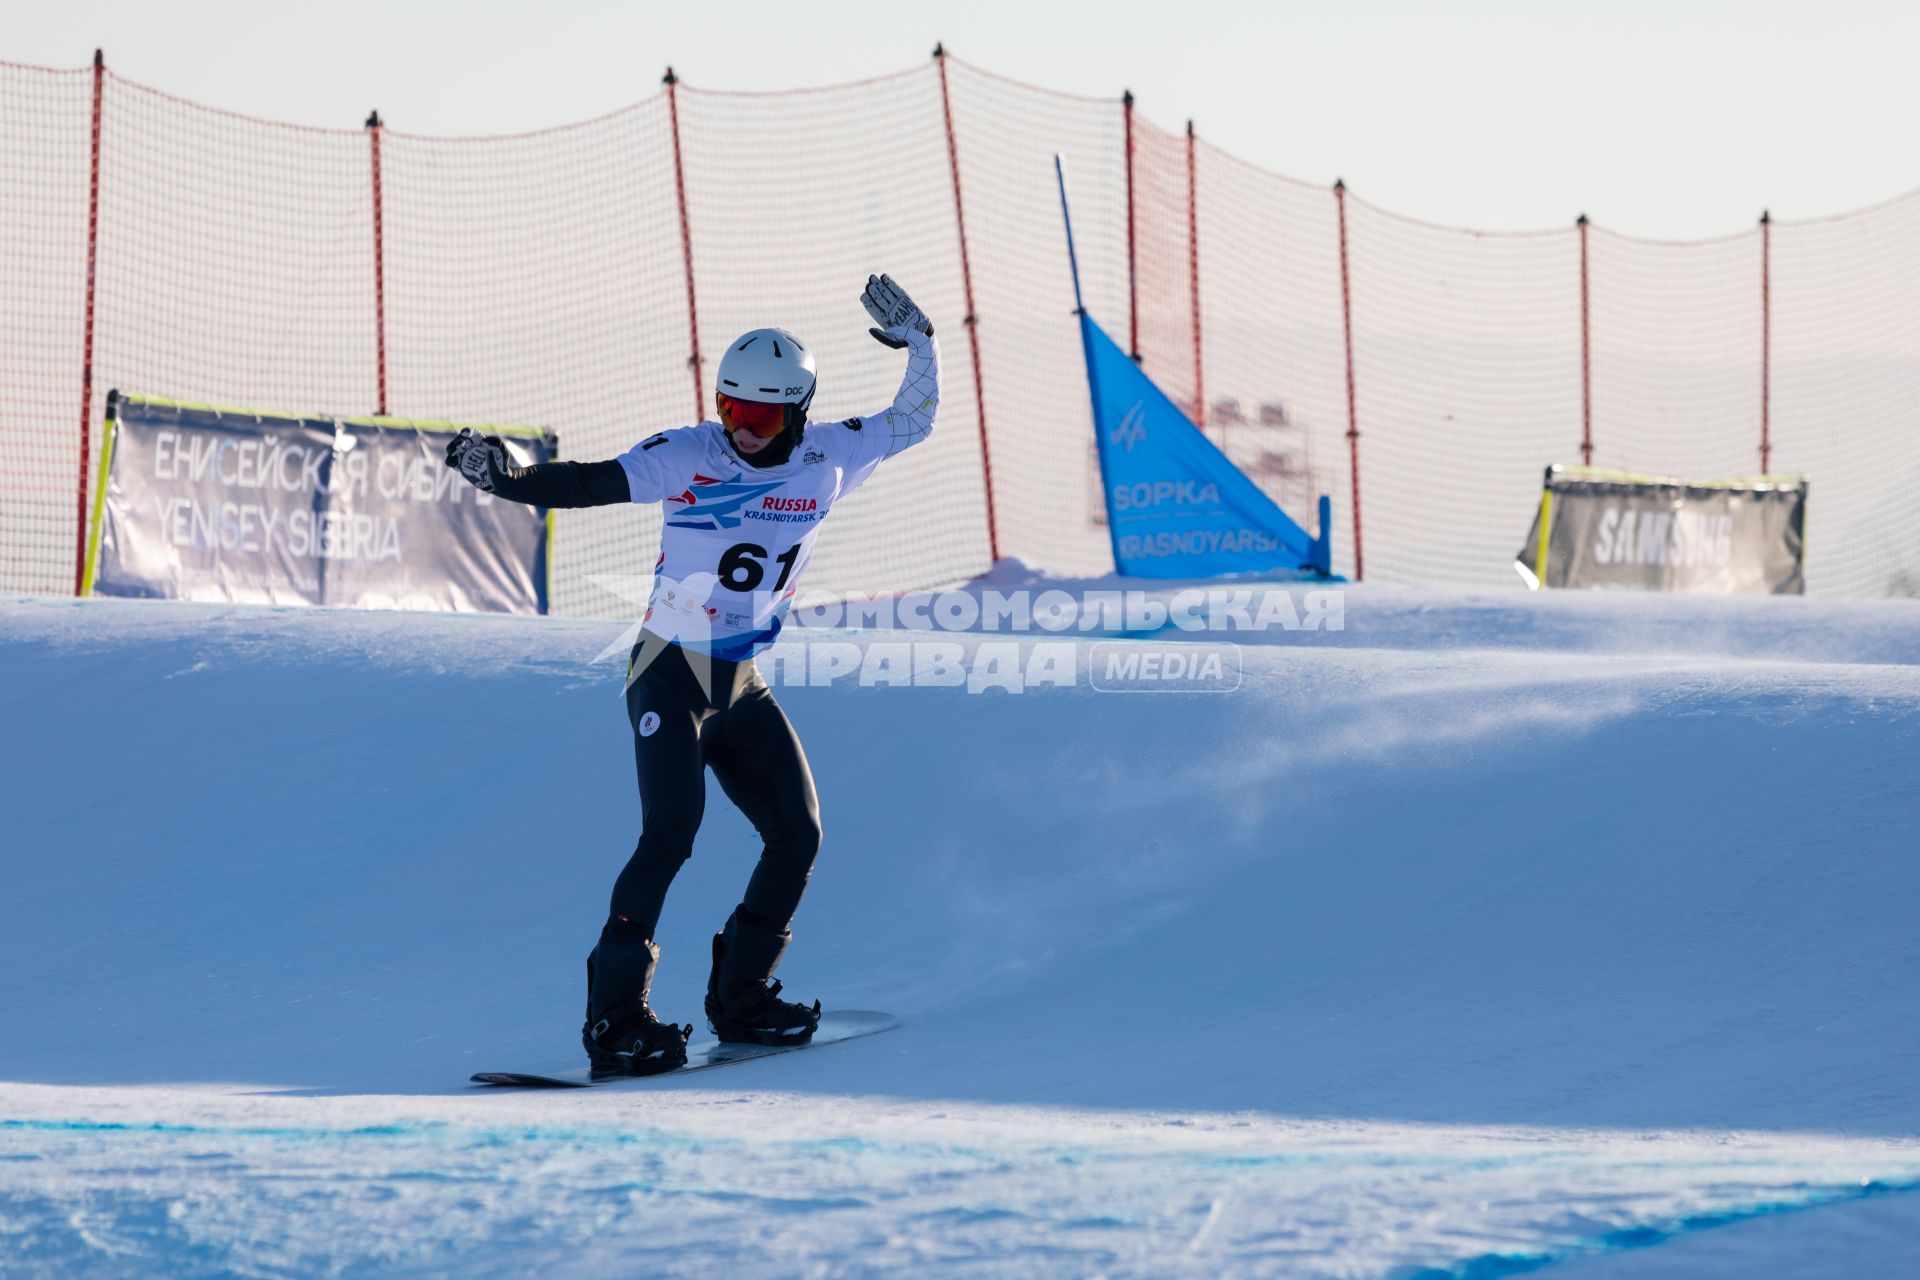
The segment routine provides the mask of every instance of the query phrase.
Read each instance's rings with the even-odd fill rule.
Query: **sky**
[[[1920,44],[1920,5],[1836,0],[1826,3],[1610,0],[1292,3],[1112,0],[1098,5],[976,0],[966,4],[737,0],[723,5],[415,0],[264,3],[74,1],[16,6],[0,29],[0,60],[76,67],[101,46],[117,74],[224,109],[307,124],[357,127],[374,107],[393,128],[447,136],[522,131],[589,117],[654,94],[669,63],[687,83],[715,89],[779,89],[833,83],[909,68],[927,59],[938,41],[977,66],[1047,87],[1102,96],[1133,90],[1139,111],[1171,131],[1192,119],[1201,136],[1259,166],[1312,182],[1343,178],[1358,196],[1413,218],[1495,231],[1565,226],[1583,211],[1612,230],[1664,239],[1711,237],[1747,230],[1765,208],[1781,219],[1837,214],[1920,187],[1919,101],[1910,60]]]

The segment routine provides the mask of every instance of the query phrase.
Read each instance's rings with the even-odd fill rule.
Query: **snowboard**
[[[794,1052],[884,1032],[900,1026],[900,1019],[888,1013],[852,1010],[823,1012],[818,1028],[807,1043],[787,1045],[727,1044],[711,1039],[689,1044],[687,1063],[672,1070],[648,1076],[615,1076],[593,1081],[586,1065],[549,1073],[500,1072],[476,1072],[470,1078],[472,1082],[485,1085],[530,1088],[576,1088],[631,1084],[670,1079],[693,1072],[774,1055]]]

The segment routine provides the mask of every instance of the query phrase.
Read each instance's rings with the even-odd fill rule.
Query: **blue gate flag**
[[[1309,572],[1331,577],[1329,498],[1318,499],[1319,538],[1309,535],[1214,445],[1082,308],[1080,319],[1115,568],[1122,574],[1154,578],[1196,578],[1238,573]]]

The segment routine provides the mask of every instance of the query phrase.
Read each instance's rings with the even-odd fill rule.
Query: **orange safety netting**
[[[381,141],[382,231],[389,409],[399,416],[523,424],[550,428],[559,435],[561,457],[592,460],[614,456],[661,428],[692,420],[686,288],[674,187],[668,103],[657,98],[584,124],[508,138],[444,140],[384,130]],[[657,506],[558,512],[549,596],[556,613],[615,614],[635,608],[593,583],[597,576],[647,575],[652,568],[661,521]]]
[[[1433,226],[1247,164],[1186,131],[1166,132],[1126,100],[1060,95],[940,57],[926,67],[857,84],[775,94],[723,94],[671,82],[649,100],[582,124],[507,138],[429,139],[380,126],[324,131],[244,118],[95,71],[0,66],[0,437],[9,465],[0,492],[0,591],[73,591],[84,506],[97,479],[99,421],[108,388],[308,413],[505,421],[554,429],[566,458],[607,458],[657,430],[709,415],[717,354],[738,331],[775,322],[809,338],[821,366],[817,419],[871,412],[891,399],[901,359],[869,339],[857,296],[869,272],[892,272],[937,321],[943,356],[943,408],[933,441],[896,461],[823,532],[808,587],[843,592],[932,586],[981,572],[996,551],[1066,574],[1112,570],[1052,160],[1066,157],[1087,307],[1232,459],[1308,528],[1320,492],[1334,498],[1334,569],[1374,580],[1413,584],[1518,585],[1510,564],[1549,463],[1602,467],[1710,480],[1773,472],[1811,474],[1808,584],[1820,594],[1920,594],[1920,463],[1911,447],[1920,398],[1920,196],[1817,222],[1773,222],[1721,240],[1667,244],[1582,226],[1524,235]],[[647,573],[659,538],[657,510],[560,512],[551,590],[558,613],[631,613],[596,577]]]
[[[0,63],[0,456],[6,467],[0,489],[0,591],[74,591],[81,431],[91,154],[92,76],[86,71],[48,71]]]

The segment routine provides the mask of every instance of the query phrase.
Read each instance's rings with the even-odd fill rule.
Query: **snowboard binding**
[[[626,916],[615,916],[604,928],[598,945],[588,959],[588,1006],[581,1039],[588,1055],[592,1079],[659,1074],[685,1065],[692,1027],[660,1022],[648,1003],[659,956],[658,946]]]
[[[659,1021],[644,999],[614,1011],[583,1027],[582,1040],[589,1058],[591,1078],[596,1081],[617,1076],[642,1076],[658,1074],[686,1065],[687,1047],[693,1028]]]
[[[705,1004],[709,1027],[722,1043],[769,1045],[798,1045],[807,1043],[819,1026],[822,1010],[817,1000],[810,1006],[777,998],[783,985],[770,977],[792,935],[785,930],[773,930],[745,913],[744,908],[736,910],[713,940],[713,963]]]

